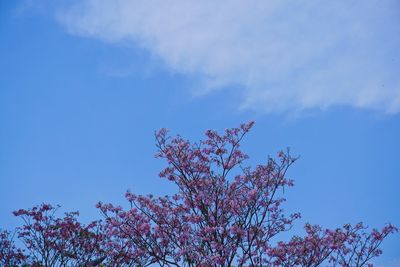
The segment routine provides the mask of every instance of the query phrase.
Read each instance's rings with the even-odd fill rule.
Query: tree
[[[165,129],[156,132],[157,157],[167,160],[167,167],[161,171],[160,176],[169,180],[177,185],[178,191],[175,195],[162,197],[144,196],[127,192],[126,197],[130,204],[130,209],[126,210],[119,206],[101,203],[97,205],[104,217],[104,221],[100,221],[84,226],[78,223],[74,214],[68,214],[62,219],[54,219],[54,215],[48,216],[36,215],[46,208],[46,212],[55,209],[44,204],[29,211],[21,210],[15,213],[25,219],[25,226],[19,229],[19,236],[25,243],[30,253],[25,257],[39,263],[39,266],[55,266],[45,260],[57,258],[56,264],[62,266],[75,266],[104,264],[108,266],[145,266],[156,264],[163,266],[344,266],[370,266],[370,260],[381,254],[380,244],[388,235],[397,231],[396,227],[388,223],[381,231],[374,229],[368,233],[362,222],[353,226],[348,224],[334,230],[324,229],[317,225],[305,224],[305,237],[295,236],[287,242],[279,241],[279,234],[290,230],[295,220],[301,217],[299,213],[286,215],[282,209],[284,189],[293,186],[293,181],[286,176],[287,171],[297,158],[291,156],[289,151],[279,152],[276,159],[270,157],[265,164],[259,165],[253,169],[244,165],[248,156],[240,150],[240,144],[243,138],[250,130],[255,123],[251,122],[225,131],[224,135],[213,131],[207,131],[205,140],[198,143],[191,143],[179,136],[173,138],[169,137]],[[27,218],[34,218],[34,223],[30,222]],[[42,227],[31,227],[37,225]]]
[[[86,226],[77,221],[78,212],[67,212],[63,218],[58,218],[54,215],[58,207],[54,207],[48,204],[43,204],[28,210],[21,209],[14,212],[14,215],[22,218],[24,222],[23,226],[17,229],[18,236],[25,246],[28,251],[28,255],[24,255],[25,263],[30,266],[92,266],[97,265],[105,259],[105,253],[102,249],[105,239],[102,233],[102,226],[101,222],[95,221]]]

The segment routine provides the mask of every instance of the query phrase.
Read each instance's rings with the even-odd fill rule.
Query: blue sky
[[[155,159],[154,130],[165,127],[192,140],[199,140],[208,128],[221,130],[254,119],[257,124],[244,142],[244,148],[251,157],[249,164],[263,163],[267,156],[287,147],[301,157],[289,173],[297,184],[287,195],[287,210],[301,212],[304,216],[299,224],[310,222],[332,227],[363,221],[368,225],[379,227],[388,222],[400,225],[399,188],[400,152],[400,52],[400,9],[397,1],[366,1],[342,1],[325,5],[312,1],[296,6],[285,1],[258,2],[253,0],[246,5],[239,1],[201,2],[175,1],[167,6],[150,1],[59,1],[3,1],[0,5],[0,219],[0,228],[11,228],[19,223],[10,212],[44,202],[61,204],[65,210],[80,210],[84,220],[100,218],[94,206],[98,200],[124,204],[124,192],[128,189],[138,193],[169,194],[176,188],[157,177],[164,163]],[[386,266],[397,266],[400,262],[400,238],[397,234],[386,241],[380,263]]]

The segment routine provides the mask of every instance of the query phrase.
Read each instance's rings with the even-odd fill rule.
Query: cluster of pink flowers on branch
[[[353,226],[347,224],[340,228],[334,230],[324,229],[317,225],[305,224],[305,228],[307,235],[304,237],[295,236],[288,242],[278,242],[277,246],[273,247],[269,251],[272,261],[270,262],[274,266],[319,266],[324,263],[330,266],[344,266],[348,267],[355,266],[372,266],[370,260],[375,257],[379,256],[382,252],[379,248],[382,241],[388,234],[397,232],[397,228],[389,224],[380,231],[373,229],[371,233],[365,232],[366,228],[361,222]]]
[[[14,243],[14,237],[10,232],[6,231],[0,231],[0,266],[17,266],[21,265],[26,261],[26,257],[21,249],[17,248]]]
[[[16,264],[24,260],[43,266],[147,266],[151,265],[168,266],[351,266],[370,266],[371,259],[381,254],[380,244],[390,234],[396,232],[397,228],[389,224],[380,231],[374,229],[369,234],[363,224],[348,225],[332,230],[305,224],[305,237],[295,236],[288,242],[278,242],[279,234],[290,230],[295,220],[301,216],[297,213],[286,215],[282,208],[284,201],[284,189],[293,186],[293,181],[287,177],[287,170],[297,160],[287,151],[278,153],[276,158],[269,157],[265,163],[254,168],[246,167],[244,163],[248,156],[240,150],[241,141],[253,126],[252,122],[227,130],[222,135],[214,131],[207,131],[205,140],[194,144],[178,136],[171,139],[165,129],[156,132],[157,157],[166,159],[167,167],[159,175],[176,184],[178,191],[175,195],[162,197],[144,196],[127,192],[126,197],[131,207],[127,209],[110,204],[97,203],[104,219],[85,226],[77,222],[77,213],[67,213],[63,219],[54,217],[55,208],[45,204],[30,210],[21,210],[14,213],[24,219],[25,225],[18,229],[18,236],[24,243],[29,254],[25,254],[8,243],[9,258],[15,257]]]
[[[27,251],[25,258],[25,264],[32,266],[94,266],[103,261],[107,257],[102,249],[102,245],[104,238],[101,222],[95,221],[87,225],[83,225],[77,221],[78,212],[74,212],[66,213],[62,219],[55,216],[58,207],[54,207],[48,204],[43,204],[27,210],[21,209],[14,212],[15,216],[21,217],[24,222],[24,226],[17,228],[18,237],[23,243]]]

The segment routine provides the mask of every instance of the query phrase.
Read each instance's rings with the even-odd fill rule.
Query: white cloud
[[[242,107],[262,111],[293,111],[342,105],[373,109],[389,113],[399,113],[400,107],[400,5],[397,0],[318,1],[252,0],[248,1],[236,0],[204,0],[200,1],[182,0],[161,1],[111,0],[83,0],[61,10],[58,17],[71,33],[101,39],[108,42],[132,42],[146,49],[164,61],[168,67],[177,72],[198,75],[204,83],[202,87],[206,92],[231,86],[243,93]]]

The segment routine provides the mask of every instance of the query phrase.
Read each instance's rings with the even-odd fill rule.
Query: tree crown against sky
[[[55,215],[57,208],[45,203],[32,209],[15,211],[14,215],[23,218],[24,225],[16,230],[17,236],[25,246],[25,251],[17,247],[10,232],[2,231],[0,237],[0,263],[6,266],[26,265],[41,266],[146,266],[155,264],[165,266],[372,266],[371,260],[381,254],[380,245],[388,235],[398,231],[395,226],[388,224],[380,230],[374,229],[368,232],[362,223],[352,225],[346,224],[336,229],[325,229],[318,225],[305,224],[305,236],[296,235],[287,241],[280,240],[279,234],[291,230],[294,221],[300,217],[300,213],[286,214],[282,208],[286,188],[293,186],[293,181],[287,177],[287,170],[297,160],[287,151],[280,151],[275,158],[269,157],[266,163],[252,168],[245,166],[245,160],[249,158],[240,148],[241,141],[255,123],[251,122],[232,129],[228,129],[222,134],[210,130],[206,132],[206,139],[194,144],[179,136],[171,138],[165,129],[156,132],[157,157],[165,159],[168,166],[160,172],[160,177],[168,179],[177,185],[179,191],[171,196],[160,197],[137,195],[130,192],[125,193],[131,208],[126,209],[112,204],[97,203],[104,219],[84,225],[78,221],[78,212],[67,213],[61,219]]]

